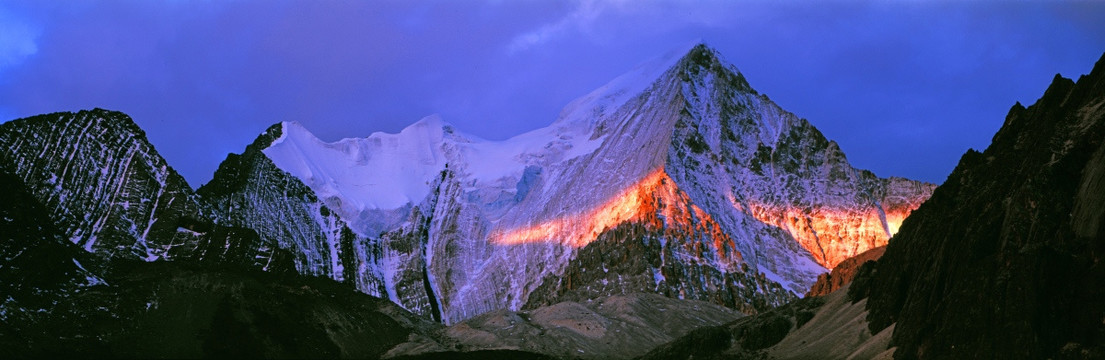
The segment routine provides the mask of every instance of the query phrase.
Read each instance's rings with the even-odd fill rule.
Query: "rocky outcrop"
[[[251,230],[217,225],[212,222],[186,181],[166,163],[148,142],[143,131],[127,116],[121,113],[97,109],[75,113],[57,113],[10,121],[0,126],[0,168],[20,179],[29,191],[43,206],[66,238],[87,251],[107,259],[140,259],[146,261],[162,259],[183,259],[229,263],[275,271],[289,270],[288,254],[261,239]]]
[[[820,275],[806,296],[824,296],[844,287],[850,283],[857,274],[861,266],[870,261],[877,261],[885,253],[885,246],[881,246],[867,251],[843,261],[829,273]]]
[[[990,146],[984,152],[968,151],[942,186],[908,218],[870,274],[869,319],[873,333],[894,324],[893,345],[898,347],[896,359],[975,358],[1097,358],[1105,356],[1105,267],[1105,111],[1105,57],[1097,63],[1092,72],[1076,82],[1057,76],[1042,97],[1033,106],[1014,105]]]

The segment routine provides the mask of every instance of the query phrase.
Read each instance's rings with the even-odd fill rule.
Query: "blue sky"
[[[158,149],[196,188],[208,180],[226,153],[241,151],[257,134],[276,121],[299,121],[325,140],[366,136],[375,131],[395,132],[425,116],[436,113],[465,132],[490,139],[502,139],[552,123],[564,105],[648,59],[699,38],[718,51],[748,78],[752,86],[798,116],[806,118],[842,147],[852,164],[884,176],[901,176],[941,183],[967,148],[985,148],[1014,102],[1033,104],[1057,73],[1073,78],[1088,72],[1105,51],[1105,3],[1063,1],[890,1],[886,2],[662,1],[25,1],[0,0],[0,121],[43,113],[100,107],[130,113]]]

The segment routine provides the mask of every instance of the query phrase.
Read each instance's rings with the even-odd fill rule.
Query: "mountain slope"
[[[282,126],[274,126],[261,135],[241,154],[231,154],[221,163],[212,180],[197,190],[205,203],[210,205],[220,222],[236,226],[247,226],[256,231],[264,241],[275,244],[293,254],[296,269],[300,274],[329,277],[340,282],[348,282],[367,294],[378,296],[386,296],[377,264],[381,253],[377,243],[351,231],[343,220],[318,199],[312,191],[296,178],[277,168],[261,151],[282,134]]]
[[[657,347],[636,359],[889,359],[893,351],[886,351],[892,327],[880,333],[870,333],[866,320],[866,300],[852,301],[845,289],[825,296],[805,298],[761,314],[743,318],[723,325],[701,327],[669,343]]]
[[[896,322],[893,338],[897,358],[1105,358],[1105,267],[1102,261],[1105,247],[1105,57],[1076,82],[1057,76],[1042,97],[1032,106],[1013,105],[1003,126],[985,152],[968,151],[948,179],[905,223],[871,273],[869,308],[872,333]]]
[[[837,146],[810,125],[751,89],[739,72],[704,45],[695,45],[653,60],[568,105],[552,125],[496,143],[463,133],[436,117],[427,117],[397,134],[376,133],[366,138],[325,143],[294,122],[280,124],[278,134],[261,151],[277,168],[295,177],[356,234],[381,249],[376,263],[385,295],[407,308],[451,323],[499,308],[518,309],[569,300],[640,291],[709,301],[752,312],[778,305],[806,291],[819,273],[852,255],[885,243],[902,219],[930,194],[932,185],[898,178],[883,179],[850,166]],[[250,197],[275,203],[255,208],[277,208],[284,201],[271,194]],[[317,261],[319,268],[308,271],[337,278],[331,266]],[[272,174],[247,171],[254,179],[242,183],[266,183]],[[243,221],[234,224],[259,230],[268,225]],[[613,249],[629,249],[616,258],[603,255]],[[633,264],[626,259],[651,259]]]
[[[0,353],[9,358],[109,357],[138,358],[171,357],[314,357],[379,358],[396,345],[419,338],[429,350],[446,351],[437,341],[441,326],[389,303],[328,279],[297,275],[285,250],[273,251],[270,259],[252,245],[265,244],[252,230],[218,225],[205,217],[205,205],[197,202],[190,189],[167,167],[152,167],[148,164],[164,164],[126,115],[100,110],[77,113],[56,113],[0,125],[5,150],[0,175],[0,269]],[[158,171],[167,178],[162,204],[126,213],[149,202],[135,199],[152,199],[143,177]],[[132,224],[135,214],[157,214],[144,239],[118,224]],[[485,351],[473,354],[459,353],[445,355],[538,358],[545,357],[525,352]],[[91,218],[98,224],[88,236],[96,239],[91,251],[83,247],[89,242],[73,241]],[[111,251],[142,241],[150,245],[139,252]],[[57,174],[49,177],[51,186],[44,187],[40,181],[43,174]],[[161,226],[177,225],[176,232],[163,232]],[[117,184],[121,190],[114,192],[104,184]],[[98,172],[100,163],[110,170],[106,174]],[[87,211],[88,217],[68,217]]]
[[[0,305],[0,316],[6,325],[0,330],[0,341],[5,355],[17,358],[57,357],[136,358],[174,357],[297,358],[378,358],[395,346],[411,338],[432,336],[438,325],[403,310],[390,302],[369,296],[325,279],[257,271],[244,271],[231,267],[207,264],[199,265],[179,261],[135,262],[116,260],[110,266],[110,274],[94,284],[62,285],[42,303],[30,303],[27,296],[8,293],[22,301]],[[40,253],[26,255],[36,260],[49,259]],[[66,244],[76,253],[83,252],[73,244]]]
[[[276,271],[288,270],[287,253],[261,241],[252,230],[214,225],[185,180],[171,168],[146,140],[144,132],[127,116],[121,113],[97,109],[75,113],[56,113],[15,120],[0,125],[0,169],[17,176],[48,212],[65,237],[88,251],[105,258],[141,259],[147,261],[162,259],[188,259],[233,263]]]
[[[5,325],[0,332],[0,348],[14,349],[18,346],[35,346],[28,336],[35,333],[45,313],[49,313],[60,302],[65,303],[72,294],[93,286],[106,284],[103,278],[104,265],[91,254],[68,242],[62,231],[55,226],[47,211],[27,189],[19,178],[0,170],[0,207],[0,287],[0,319]]]
[[[877,261],[885,253],[885,246],[881,246],[864,252],[842,262],[829,273],[820,275],[815,283],[807,293],[806,296],[824,296],[843,288],[852,281],[864,264],[870,261]]]
[[[641,355],[649,349],[669,341],[699,327],[718,325],[740,318],[741,314],[731,309],[699,301],[678,300],[652,294],[630,294],[598,298],[584,302],[564,302],[527,311],[517,312],[499,310],[481,315],[449,327],[443,333],[445,338],[459,343],[464,349],[520,349],[561,358],[594,359],[625,359]]]

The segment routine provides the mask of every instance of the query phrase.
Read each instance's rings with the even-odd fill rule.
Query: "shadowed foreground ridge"
[[[876,332],[896,322],[892,345],[898,347],[895,358],[1105,358],[1105,251],[1105,81],[1105,58],[1101,59],[1090,74],[1080,77],[1077,83],[1057,75],[1043,97],[1027,109],[1018,103],[1011,109],[1003,126],[985,152],[968,151],[943,185],[906,220],[871,274],[869,303],[871,332]]]

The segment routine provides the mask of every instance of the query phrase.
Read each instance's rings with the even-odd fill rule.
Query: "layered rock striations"
[[[872,333],[895,323],[892,345],[897,347],[895,358],[1099,358],[1105,356],[1105,271],[1102,260],[1105,247],[1105,57],[1091,71],[1076,82],[1057,76],[1042,97],[1033,106],[1014,105],[989,147],[984,152],[968,151],[944,184],[935,191],[931,199],[911,214],[870,273],[868,310]]]
[[[121,113],[97,109],[75,113],[56,113],[15,120],[0,125],[0,168],[18,178],[45,209],[64,237],[87,251],[106,259],[140,259],[146,261],[162,259],[184,259],[231,263],[274,271],[289,270],[287,254],[272,244],[262,241],[253,230],[215,225],[185,180],[171,168],[146,140],[144,132],[127,116]]]
[[[74,290],[79,291],[89,287],[107,284],[103,277],[104,265],[91,254],[71,243],[50,217],[48,212],[28,190],[18,177],[0,170],[0,209],[0,294],[0,321],[6,325],[0,332],[0,347],[7,349],[17,344],[29,342],[26,334],[35,332],[43,317],[59,303],[65,303]]]
[[[264,241],[275,244],[293,254],[295,269],[302,274],[328,277],[336,281],[350,283],[365,294],[387,297],[381,279],[379,261],[381,254],[378,241],[373,241],[350,230],[343,219],[318,199],[314,192],[296,178],[277,167],[260,151],[281,135],[282,126],[274,126],[261,135],[241,154],[231,154],[221,163],[212,180],[197,190],[221,224],[248,227],[256,231]]]

